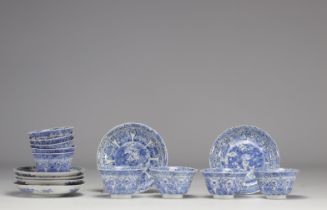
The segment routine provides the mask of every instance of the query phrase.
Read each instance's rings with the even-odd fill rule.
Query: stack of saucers
[[[40,195],[51,195],[56,196],[69,194],[77,192],[81,187],[84,183],[83,179],[84,169],[75,167],[71,168],[69,172],[37,172],[35,167],[29,166],[25,167],[21,167],[14,169],[15,177],[16,181],[15,183],[18,188],[21,192]]]
[[[72,158],[74,154],[75,148],[73,141],[73,127],[58,127],[37,131],[33,131],[28,134],[30,143],[32,150],[33,158],[35,159],[36,165],[32,167],[22,167],[15,169],[16,180],[16,184],[21,191],[35,194],[58,195],[73,193],[79,190],[80,186],[84,183],[83,178],[83,170],[72,166]]]

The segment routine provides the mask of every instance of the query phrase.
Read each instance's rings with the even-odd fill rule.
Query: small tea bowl
[[[57,127],[55,128],[51,128],[42,130],[38,130],[34,131],[28,133],[30,139],[39,140],[45,139],[49,139],[66,136],[68,135],[72,135],[73,133],[73,127]]]
[[[146,169],[142,168],[126,166],[113,166],[107,169],[99,169],[99,171],[102,177],[104,186],[104,192],[110,194],[111,199],[112,198],[132,198],[132,195],[138,192],[138,188],[144,171]]]
[[[48,154],[55,153],[64,153],[73,152],[75,151],[75,147],[66,147],[68,148],[64,148],[50,149],[44,149],[32,148],[32,153],[50,153]]]
[[[51,145],[63,143],[71,141],[74,139],[73,135],[68,135],[66,136],[58,137],[49,139],[45,139],[35,140],[34,139],[30,140],[30,144],[34,146],[35,145],[41,146],[42,145]]]
[[[262,193],[264,194],[266,198],[271,199],[286,199],[286,197],[292,190],[298,171],[297,169],[290,169],[279,168],[275,169],[270,169],[256,170],[255,173],[256,178],[261,192]]]
[[[205,178],[207,188],[209,193],[213,195],[214,198],[229,199],[240,193],[241,190],[247,174],[247,171],[239,170],[240,169],[219,168],[209,168],[201,170],[202,173]]]
[[[184,195],[187,194],[193,178],[197,171],[198,170],[193,168],[180,166],[164,166],[160,167],[155,167],[148,169],[150,170],[150,174],[154,179],[154,184],[161,194],[163,198],[183,198]]]
[[[33,156],[36,162],[36,171],[39,172],[65,172],[70,171],[72,159],[74,152],[70,152],[66,153],[33,153]]]

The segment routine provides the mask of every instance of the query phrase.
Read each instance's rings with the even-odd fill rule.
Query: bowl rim
[[[288,168],[269,168],[265,169],[260,169],[254,170],[254,173],[298,173],[299,171],[298,169]]]
[[[204,168],[206,169],[202,169],[199,171],[203,174],[245,174],[245,175],[249,173],[248,171],[238,169],[230,168]]]
[[[48,129],[35,130],[28,132],[28,135],[40,135],[44,134],[48,132],[55,132],[67,130],[72,130],[75,128],[72,126],[55,126],[57,127],[47,128]]]
[[[115,172],[132,171],[143,171],[147,168],[143,167],[139,167],[127,166],[111,166],[107,168],[101,168],[97,170],[100,172]]]
[[[168,172],[173,173],[195,173],[199,170],[198,169],[186,166],[160,166],[156,167],[150,167],[149,170],[151,172],[159,172],[170,173]],[[173,169],[184,169],[181,171],[177,171]]]

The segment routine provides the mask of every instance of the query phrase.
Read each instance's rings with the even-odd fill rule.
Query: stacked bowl
[[[33,157],[35,161],[35,166],[19,167],[14,170],[16,181],[15,183],[22,192],[27,192],[35,194],[50,195],[62,195],[76,192],[84,182],[83,179],[83,174],[84,170],[80,168],[72,167],[72,160],[75,150],[73,132],[73,127],[58,127],[42,130],[29,132],[28,135]]]
[[[41,172],[66,172],[70,170],[71,166],[72,158],[74,154],[75,148],[73,142],[73,127],[61,127],[59,128],[54,128],[37,131],[33,131],[29,133],[29,137],[32,150],[33,157],[36,163],[36,171]]]

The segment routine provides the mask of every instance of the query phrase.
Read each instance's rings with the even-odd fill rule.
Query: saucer
[[[28,185],[20,184],[14,183],[21,192],[33,194],[38,195],[57,196],[65,195],[75,193],[80,189],[83,184],[73,185]]]
[[[99,145],[97,153],[97,166],[99,170],[107,169],[116,166],[128,166],[145,168],[142,178],[139,191],[143,192],[149,189],[153,183],[153,178],[148,173],[148,169],[151,167],[163,166],[167,165],[168,159],[167,149],[164,141],[156,131],[146,125],[139,123],[126,123],[117,126],[110,130],[102,139]]]
[[[270,168],[279,168],[280,163],[280,159],[277,145],[270,135],[263,130],[254,126],[243,125],[243,126],[236,127],[225,130],[222,134],[220,134],[213,144],[210,151],[209,164],[211,168],[235,168],[249,171],[245,179],[245,183],[241,192],[241,194],[252,194],[258,192],[259,188],[253,172],[255,169]]]
[[[37,172],[35,167],[33,166],[26,166],[22,167],[19,167],[15,169],[14,170],[15,174],[18,175],[26,177],[63,177],[80,175],[84,173],[85,169],[77,167],[72,167],[70,171],[64,172]]]

